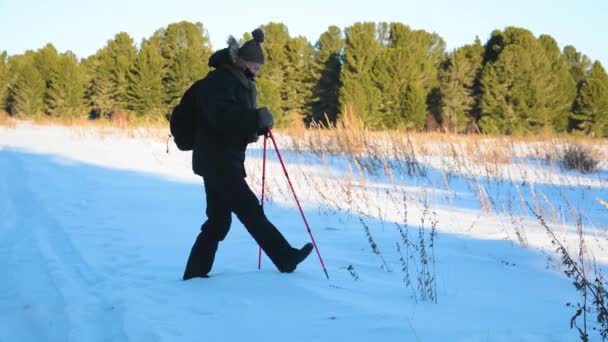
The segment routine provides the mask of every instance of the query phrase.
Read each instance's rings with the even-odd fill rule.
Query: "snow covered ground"
[[[326,280],[317,256],[313,254],[292,274],[279,274],[265,258],[261,270],[257,270],[257,245],[236,219],[226,241],[221,244],[211,278],[180,281],[189,251],[204,218],[203,182],[191,173],[189,155],[143,134],[125,134],[114,131],[19,124],[14,128],[0,128],[0,341],[497,341],[574,341],[579,337],[568,325],[574,310],[564,304],[580,300],[571,282],[548,256],[555,256],[548,236],[523,202],[554,218],[549,223],[563,242],[576,249],[577,233],[566,211],[576,207],[582,214],[588,248],[604,271],[608,262],[608,211],[599,200],[608,201],[608,176],[605,169],[592,175],[561,172],[546,166],[524,164],[526,174],[545,175],[538,179],[481,180],[470,175],[450,175],[446,181],[441,162],[431,157],[419,159],[429,168],[425,177],[356,175],[346,158],[325,159],[283,149],[284,158],[331,279]],[[273,151],[269,151],[267,215],[296,247],[310,240]],[[260,192],[262,142],[250,147],[247,163],[250,185]],[[424,245],[429,255],[430,292],[436,294],[436,300],[424,300],[417,283],[421,270],[419,246]],[[506,165],[504,174],[522,174],[521,167]],[[436,229],[432,249],[429,244],[433,225]],[[404,230],[413,244],[403,245]],[[279,147],[287,145],[287,137],[279,137]],[[485,210],[483,198],[495,206]],[[498,210],[497,201],[511,210]],[[418,229],[424,217],[424,229]]]

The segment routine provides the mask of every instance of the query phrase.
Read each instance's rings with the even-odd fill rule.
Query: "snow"
[[[574,310],[564,304],[580,300],[571,282],[548,256],[557,259],[547,233],[521,201],[528,201],[548,217],[556,213],[550,224],[564,243],[575,249],[578,237],[564,201],[582,212],[588,249],[603,270],[608,262],[608,211],[597,199],[607,200],[608,177],[605,169],[589,177],[530,162],[500,166],[500,177],[490,178],[463,171],[445,178],[446,171],[455,169],[436,156],[418,156],[428,168],[427,177],[358,174],[346,156],[321,157],[288,149],[288,136],[276,137],[291,177],[329,273],[328,281],[314,252],[293,274],[280,274],[264,257],[262,270],[257,270],[257,245],[236,218],[227,239],[221,244],[210,278],[181,281],[185,261],[205,215],[203,180],[191,173],[189,154],[178,150],[155,135],[144,130],[129,132],[108,129],[43,126],[21,123],[14,128],[0,127],[0,332],[0,341],[372,341],[573,341],[579,337],[568,325]],[[436,301],[423,301],[415,286],[406,286],[400,256],[415,250],[397,249],[406,214],[410,240],[418,241],[420,221],[425,218],[423,237],[429,240],[433,216],[437,219],[434,245]],[[301,246],[310,240],[274,152],[269,148],[266,213],[294,246]],[[260,192],[262,141],[249,148],[247,164],[248,180],[255,192]],[[496,206],[484,209],[474,189],[483,189],[491,203],[512,203],[511,211]],[[374,254],[363,225],[367,226],[382,255]],[[416,271],[412,267],[410,277],[416,282]],[[522,247],[521,234],[528,244]],[[413,259],[411,267],[421,266]]]

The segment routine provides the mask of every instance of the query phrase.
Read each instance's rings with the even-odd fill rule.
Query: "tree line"
[[[479,40],[451,51],[446,51],[445,42],[438,34],[413,29],[401,23],[360,22],[343,29],[331,25],[314,44],[302,36],[292,37],[285,24],[271,23],[261,26],[267,36],[263,45],[267,61],[257,81],[259,106],[267,106],[275,113],[278,127],[287,127],[297,122],[333,124],[343,115],[350,114],[372,129],[440,130],[459,133],[534,134],[542,131],[579,133],[599,137],[608,137],[608,75],[599,61],[593,62],[571,45],[560,49],[558,43],[549,35],[534,36],[529,30],[513,27],[493,31],[485,44]],[[59,53],[51,43],[38,50],[10,56],[5,52],[0,53],[0,109],[16,117],[47,116],[69,118],[86,116],[110,118],[124,116],[153,121],[166,120],[186,89],[209,71],[208,58],[213,52],[204,24],[183,21],[161,28],[138,44],[125,32],[118,33],[93,55],[81,60],[71,52]],[[240,41],[251,38],[247,32]]]

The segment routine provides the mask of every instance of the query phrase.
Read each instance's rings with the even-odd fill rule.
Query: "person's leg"
[[[231,222],[231,210],[226,206],[211,182],[206,182],[205,189],[207,206],[206,210],[207,218],[206,222],[202,225],[201,230],[192,248],[183,278],[185,280],[195,277],[206,277],[212,268],[219,242],[224,240],[230,228]]]
[[[251,190],[243,177],[226,175],[220,183],[222,189],[220,195],[229,208],[234,212],[250,234],[269,257],[278,269],[283,272],[288,272],[293,271],[292,262],[292,257],[297,250],[293,248],[279,231],[267,218],[256,196]]]

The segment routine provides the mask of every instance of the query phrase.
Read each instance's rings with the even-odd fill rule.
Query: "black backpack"
[[[196,135],[196,122],[194,113],[191,111],[186,109],[182,100],[173,110],[170,119],[170,131],[175,143],[179,150],[184,151],[189,151],[193,149]]]

